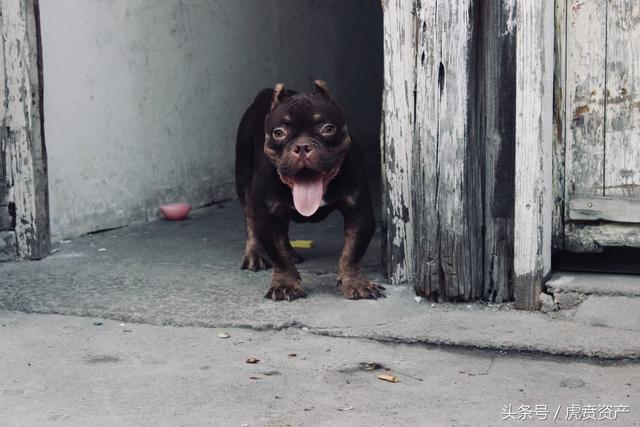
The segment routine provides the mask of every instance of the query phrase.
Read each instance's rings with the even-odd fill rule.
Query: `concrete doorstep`
[[[621,305],[619,300],[584,302],[582,312],[569,316],[558,316],[535,312],[514,311],[509,304],[431,304],[416,298],[411,286],[387,286],[387,299],[351,301],[344,299],[335,286],[335,270],[341,243],[341,219],[336,215],[317,225],[292,228],[292,238],[315,240],[314,249],[301,252],[306,261],[299,266],[308,298],[289,303],[266,300],[263,296],[270,279],[270,272],[252,272],[240,270],[238,266],[243,248],[241,215],[236,201],[225,204],[195,211],[189,220],[182,222],[156,221],[79,238],[58,244],[54,254],[42,261],[0,264],[0,309],[35,313],[86,316],[155,325],[250,328],[256,330],[276,330],[305,327],[313,334],[345,338],[359,338],[384,342],[461,347],[509,352],[521,352],[606,359],[640,359],[640,330],[634,326],[639,312],[636,301],[620,316],[625,322],[593,319],[588,313],[602,313],[605,305],[614,312]],[[377,235],[362,263],[364,271],[374,280],[383,283],[380,271],[379,236]]]

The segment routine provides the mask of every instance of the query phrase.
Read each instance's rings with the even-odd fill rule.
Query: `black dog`
[[[365,252],[375,230],[375,222],[370,192],[363,165],[363,157],[348,134],[344,110],[333,99],[323,81],[314,81],[314,93],[302,94],[287,90],[280,84],[274,89],[262,90],[243,116],[238,130],[236,150],[236,188],[245,216],[247,238],[242,268],[256,271],[274,266],[272,283],[265,297],[277,300],[291,300],[305,296],[295,262],[300,260],[290,244],[288,236],[289,221],[302,222],[316,222],[325,218],[333,209],[338,209],[344,217],[344,246],[339,262],[338,281],[345,297],[352,299],[381,297],[383,288],[369,281],[359,270],[359,262]]]

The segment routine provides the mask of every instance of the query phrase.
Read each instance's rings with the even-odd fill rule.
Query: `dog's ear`
[[[313,83],[314,88],[314,92],[320,94],[324,97],[331,101],[335,101],[333,97],[329,91],[328,86],[323,80],[315,80]]]
[[[280,83],[275,86],[272,98],[271,106],[271,110],[274,110],[279,104],[285,100],[286,96],[286,92],[284,84]]]

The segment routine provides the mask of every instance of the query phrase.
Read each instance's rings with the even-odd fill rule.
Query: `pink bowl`
[[[191,209],[191,205],[187,203],[176,203],[172,204],[168,204],[160,206],[160,211],[162,215],[165,219],[174,221],[183,220],[187,217]]]

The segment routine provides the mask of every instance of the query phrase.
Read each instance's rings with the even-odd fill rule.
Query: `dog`
[[[344,219],[344,244],[338,265],[338,284],[347,299],[373,299],[384,297],[383,288],[367,279],[360,270],[359,263],[370,242],[376,227],[371,195],[363,164],[363,156],[349,134],[344,111],[330,93],[325,82],[316,79],[312,93],[298,93],[287,89],[280,83],[273,89],[262,89],[242,117],[237,134],[236,153],[236,190],[245,216],[246,240],[242,268],[256,271],[273,267],[271,284],[265,296],[270,299],[291,301],[306,296],[295,264],[301,260],[290,244],[288,234],[289,222],[319,222],[334,210],[340,211]]]

